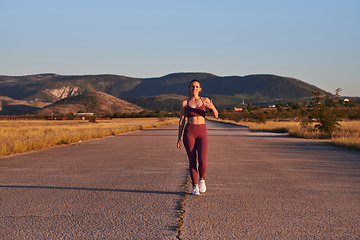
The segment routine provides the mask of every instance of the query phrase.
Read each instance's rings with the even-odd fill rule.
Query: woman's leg
[[[207,167],[207,159],[208,143],[208,139],[206,126],[204,124],[204,127],[203,125],[198,133],[197,145],[198,157],[198,161],[199,165],[198,167],[200,179],[205,179],[205,175]]]
[[[197,143],[195,138],[196,136],[196,132],[194,131],[193,130],[191,126],[189,128],[189,124],[187,124],[184,131],[183,140],[184,145],[188,156],[189,162],[190,174],[192,182],[193,185],[198,184],[198,175],[197,168],[196,153]]]

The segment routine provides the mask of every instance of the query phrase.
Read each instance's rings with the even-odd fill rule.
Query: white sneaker
[[[205,180],[200,180],[199,189],[200,193],[202,193],[206,192],[206,189]]]
[[[196,195],[200,195],[199,188],[198,186],[195,186],[193,190],[193,193],[191,194]]]

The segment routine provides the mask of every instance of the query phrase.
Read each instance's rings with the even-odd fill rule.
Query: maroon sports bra
[[[186,115],[188,118],[193,117],[200,116],[205,117],[206,109],[205,105],[202,99],[203,98],[200,98],[202,102],[202,105],[200,107],[194,108],[190,107],[188,104],[189,100],[187,100]]]

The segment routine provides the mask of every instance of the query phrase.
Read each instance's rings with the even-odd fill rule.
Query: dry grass
[[[72,121],[58,121],[36,120],[12,120],[0,121],[0,157],[13,154],[27,152],[25,151],[37,150],[58,145],[65,144],[109,136],[123,133],[133,131],[165,125],[172,123],[178,122],[178,118],[170,118],[164,121],[161,121],[156,118],[127,118],[123,119],[101,120],[94,123],[87,121],[76,120]]]
[[[341,132],[336,132],[333,136],[330,142],[338,146],[347,147],[347,148],[360,150],[360,121],[346,121],[340,123],[342,127],[342,128]]]
[[[300,122],[291,121],[287,122],[277,122],[269,121],[264,124],[263,123],[249,122],[236,122],[232,120],[224,120],[220,119],[215,121],[219,121],[236,125],[247,126],[252,131],[267,131],[279,133],[283,133],[288,132],[291,136],[309,139],[326,139],[326,141],[338,146],[345,147],[351,149],[360,150],[360,121],[346,121],[340,122],[341,126],[341,130],[334,133],[330,137],[328,134],[321,132],[314,128],[314,124],[305,129],[301,128]],[[214,120],[216,119],[209,118],[209,120]]]

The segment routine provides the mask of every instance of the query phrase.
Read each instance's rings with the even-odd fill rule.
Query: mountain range
[[[137,78],[115,75],[94,75],[68,76],[53,74],[42,74],[23,76],[0,76],[0,114],[13,114],[30,113],[36,111],[42,115],[52,111],[63,112],[62,107],[67,108],[67,112],[71,111],[118,112],[141,111],[145,109],[152,110],[179,110],[180,102],[187,98],[189,82],[193,79],[201,80],[202,91],[200,95],[210,97],[219,109],[237,106],[244,99],[246,103],[250,102],[254,105],[266,105],[281,101],[291,101],[300,102],[309,101],[312,96],[311,92],[317,89],[317,87],[297,79],[293,78],[270,75],[227,76],[223,77],[207,73],[173,73],[165,76],[154,78]],[[101,106],[107,104],[113,107]]]

